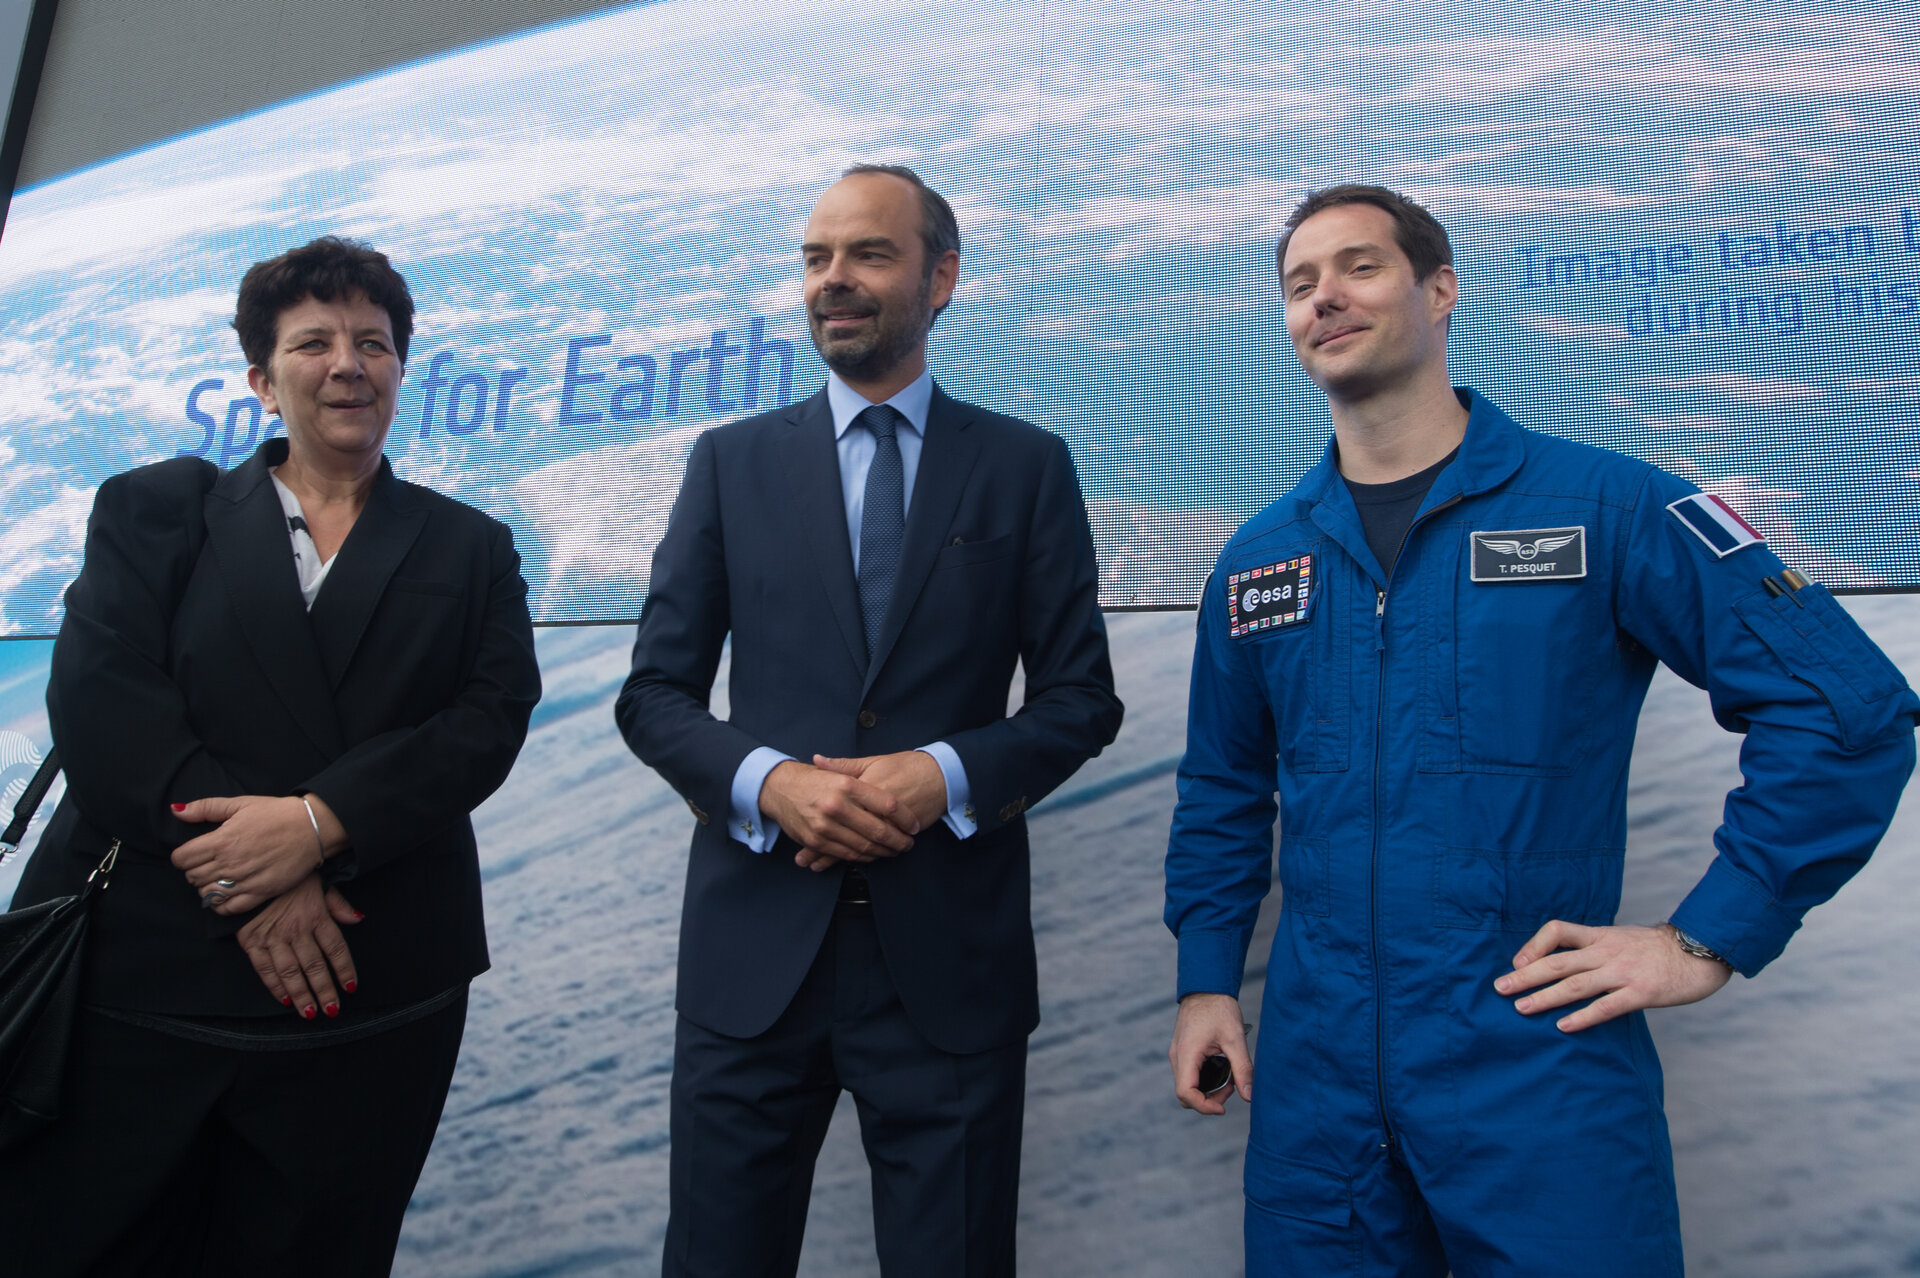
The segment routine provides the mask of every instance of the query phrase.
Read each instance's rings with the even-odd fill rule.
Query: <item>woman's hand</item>
[[[323,859],[321,839],[316,838],[314,820],[339,827],[320,799],[309,795],[316,816],[311,821],[301,797],[248,796],[204,798],[175,807],[174,816],[188,824],[212,824],[218,828],[180,845],[170,858],[205,902],[214,894],[208,907],[221,914],[243,913],[282,895],[319,867]]]
[[[307,1019],[338,1014],[341,991],[352,994],[357,988],[357,974],[339,924],[351,925],[363,918],[335,888],[323,889],[318,874],[309,874],[288,892],[275,898],[237,933],[237,939],[269,992]]]

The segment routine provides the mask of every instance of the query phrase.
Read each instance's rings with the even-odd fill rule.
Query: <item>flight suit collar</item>
[[[1455,393],[1470,415],[1465,434],[1455,459],[1436,478],[1415,517],[1415,526],[1431,511],[1492,490],[1512,478],[1525,460],[1524,430],[1493,403],[1469,388],[1455,387]],[[1309,505],[1310,518],[1366,569],[1376,582],[1384,583],[1387,575],[1367,544],[1358,510],[1338,468],[1337,440],[1330,438],[1320,461],[1303,476],[1295,492]]]

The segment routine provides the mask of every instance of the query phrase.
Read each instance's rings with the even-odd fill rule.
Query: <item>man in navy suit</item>
[[[827,387],[804,402],[706,432],[697,443],[659,549],[617,718],[630,747],[684,796],[695,817],[681,932],[671,1124],[671,1212],[662,1271],[667,1275],[791,1275],[798,1261],[815,1159],[841,1089],[854,1094],[873,1177],[875,1233],[883,1273],[920,1276],[1012,1274],[1027,1036],[1039,1021],[1024,812],[1113,739],[1121,720],[1097,598],[1098,568],[1073,462],[1060,439],[1031,425],[950,399],[930,380],[926,336],[955,291],[959,228],[947,202],[904,167],[858,165],[819,198],[803,236],[804,300],[814,342],[832,372]],[[709,713],[709,691],[731,633],[730,720]],[[1006,714],[1015,663],[1025,669],[1025,703]]]

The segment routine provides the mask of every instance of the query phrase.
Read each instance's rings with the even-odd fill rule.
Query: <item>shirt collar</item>
[[[885,402],[899,412],[915,432],[924,437],[933,388],[930,368],[924,369],[919,377]],[[827,393],[837,439],[843,436],[861,412],[872,405],[866,398],[846,384],[836,373],[829,371]]]

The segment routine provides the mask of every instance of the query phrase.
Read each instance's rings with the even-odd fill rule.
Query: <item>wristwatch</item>
[[[1688,954],[1718,962],[1732,969],[1734,965],[1722,955],[1701,942],[1669,921],[1667,925],[1672,931],[1681,949]]]

